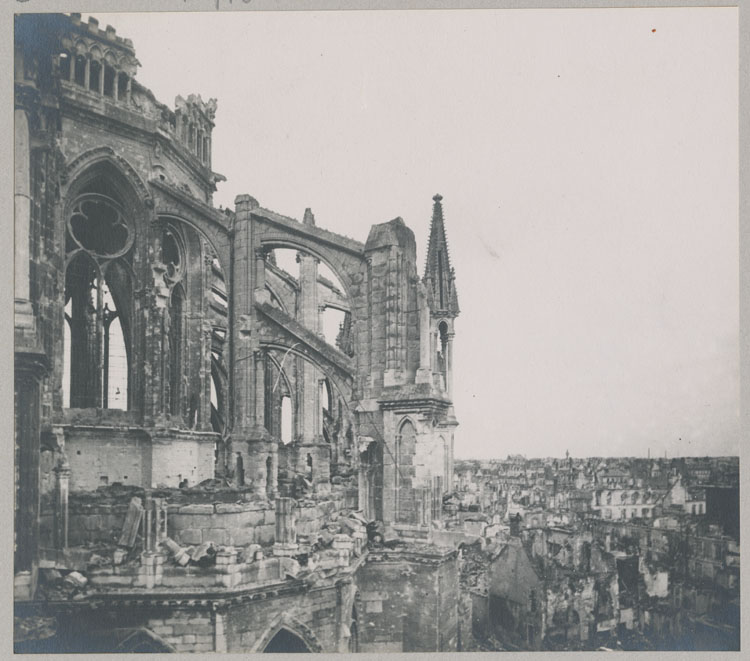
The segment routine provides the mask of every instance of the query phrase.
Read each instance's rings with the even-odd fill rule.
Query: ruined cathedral
[[[439,545],[443,497],[450,490],[456,420],[452,404],[452,347],[459,308],[440,195],[434,197],[425,270],[418,270],[414,234],[400,217],[373,226],[362,242],[320,228],[310,208],[295,219],[265,208],[250,194],[237,195],[233,209],[216,209],[211,196],[224,178],[213,170],[212,139],[217,104],[192,94],[167,107],[136,79],[138,63],[132,41],[78,14],[17,15],[15,26],[15,464],[14,595],[17,620],[46,622],[54,633],[29,637],[21,651],[210,651],[243,652],[448,651],[461,649],[462,623],[456,550]],[[331,313],[338,322],[333,336],[324,332]]]

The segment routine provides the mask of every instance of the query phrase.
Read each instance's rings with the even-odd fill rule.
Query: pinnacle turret
[[[450,263],[450,259],[444,224],[443,211],[441,202],[443,198],[440,194],[436,194],[433,198],[434,203],[426,261],[424,277],[423,279],[428,291],[433,312],[455,317],[459,312],[455,283],[455,275]]]

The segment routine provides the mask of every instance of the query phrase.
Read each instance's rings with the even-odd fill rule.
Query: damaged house
[[[459,312],[440,195],[434,197],[425,271],[418,273],[414,235],[400,217],[372,227],[364,242],[326,231],[308,208],[298,220],[267,209],[250,194],[238,194],[233,209],[217,210],[211,198],[223,177],[214,170],[212,140],[218,103],[192,94],[167,107],[137,81],[138,62],[132,41],[77,14],[25,14],[15,18],[15,482],[14,591],[18,626],[40,617],[51,625],[35,638],[27,627],[16,639],[18,651],[445,651],[457,649],[458,551],[432,544],[432,531],[452,482],[455,418],[452,403],[454,322]],[[327,337],[325,319],[334,310],[340,320],[337,337]],[[284,268],[283,251],[296,255],[297,270]]]

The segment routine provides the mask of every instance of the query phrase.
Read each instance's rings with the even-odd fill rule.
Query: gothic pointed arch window
[[[447,386],[447,355],[449,339],[449,332],[447,323],[445,321],[441,321],[438,326],[438,330],[439,348],[437,354],[437,364],[440,380],[441,387],[445,390]]]
[[[116,189],[104,176],[91,179],[69,206],[66,221],[66,260],[64,302],[64,353],[62,383],[63,406],[67,408],[106,408],[129,409],[132,403],[131,380],[132,295],[133,281],[129,255],[134,239],[134,229]]]
[[[403,522],[408,522],[413,515],[416,505],[413,494],[412,487],[413,468],[412,461],[416,447],[416,429],[412,421],[407,418],[401,424],[396,438],[395,459],[395,477],[397,508],[397,518]]]

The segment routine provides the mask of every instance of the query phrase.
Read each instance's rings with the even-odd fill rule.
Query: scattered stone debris
[[[131,498],[126,518],[122,530],[122,534],[119,540],[119,545],[125,547],[132,548],[135,544],[144,510],[139,496]]]
[[[191,549],[192,550],[187,552],[190,557],[191,562],[201,567],[207,567],[216,563],[216,559],[217,549],[213,543],[209,541]]]
[[[87,578],[79,572],[73,571],[66,575],[62,582],[76,589],[81,589],[85,588],[88,582]]]
[[[53,617],[46,617],[37,615],[23,617],[17,616],[14,617],[14,643],[20,643],[32,640],[40,640],[53,637],[56,633],[56,619]]]
[[[113,565],[120,565],[124,563],[128,556],[128,550],[121,548],[115,548],[113,551]]]
[[[161,542],[168,550],[177,564],[181,566],[186,566],[190,561],[190,557],[188,553],[170,538],[167,537]]]

